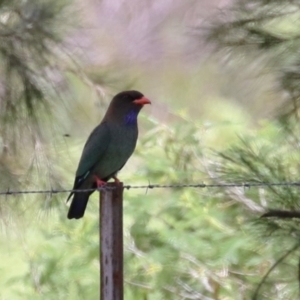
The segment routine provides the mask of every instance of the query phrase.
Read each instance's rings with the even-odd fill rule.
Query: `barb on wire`
[[[217,183],[207,184],[203,183],[191,184],[158,184],[138,185],[124,185],[123,188],[128,190],[131,189],[161,189],[184,188],[217,188],[240,187],[244,188],[259,187],[269,187],[273,186],[290,187],[300,187],[300,182],[254,182],[250,183]],[[9,189],[6,191],[0,191],[0,196],[3,195],[31,194],[46,194],[69,193],[77,193],[88,192],[104,190],[114,189],[114,187],[110,185],[111,186],[104,186],[97,188],[84,189],[76,190],[69,189],[53,190],[55,189],[47,190],[24,190],[14,191]]]

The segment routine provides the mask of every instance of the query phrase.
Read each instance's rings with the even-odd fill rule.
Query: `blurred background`
[[[0,0],[0,191],[71,189],[83,146],[90,132],[100,121],[112,97],[121,90],[138,89],[152,101],[152,105],[144,108],[139,119],[140,134],[136,151],[119,175],[124,184],[136,185],[161,184],[285,183],[299,181],[299,142],[298,107],[300,91],[299,23],[300,7],[298,1],[230,0],[142,1],[102,0]],[[139,300],[184,299],[296,299],[299,295],[299,217],[285,218],[260,218],[264,213],[273,209],[297,212],[299,205],[298,186],[245,187],[231,187],[164,189],[133,189],[124,191],[125,299]],[[66,193],[0,195],[0,218],[1,226],[0,299],[99,299],[98,193],[93,193],[84,218],[76,221],[67,219]]]

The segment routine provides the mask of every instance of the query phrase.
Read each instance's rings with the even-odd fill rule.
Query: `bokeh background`
[[[58,190],[71,188],[82,148],[90,132],[100,121],[111,98],[119,91],[130,89],[141,90],[153,103],[144,108],[139,118],[140,134],[136,151],[119,175],[123,183],[132,185],[159,184],[236,183],[297,182],[299,178],[299,129],[298,120],[299,78],[299,26],[300,6],[298,1],[230,0],[145,1],[99,0],[30,0],[26,1],[0,0],[0,192],[24,190]],[[132,189],[124,191],[125,299],[139,300],[184,299],[222,300],[235,299],[296,299],[299,295],[299,217],[287,218],[260,218],[269,209],[286,210],[296,213],[299,206],[298,186],[230,187],[205,188]],[[67,194],[61,193],[0,195],[0,252],[0,299],[99,299],[98,193],[93,194],[84,218],[80,220],[67,220]]]

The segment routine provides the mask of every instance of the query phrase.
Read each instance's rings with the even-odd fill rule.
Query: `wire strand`
[[[273,186],[282,187],[300,187],[300,182],[276,182],[272,183],[264,182],[254,182],[246,183],[217,183],[207,184],[203,183],[187,184],[158,184],[136,185],[124,185],[123,188],[128,190],[131,189],[162,189],[185,188],[219,188],[238,187],[242,188],[263,187],[275,187]],[[53,189],[49,190],[25,190],[13,191],[15,190],[0,191],[0,195],[6,195],[29,194],[46,194],[69,193],[75,193],[92,192],[98,190],[98,191],[105,190],[111,190],[115,188],[110,185],[109,186],[105,186],[97,188],[85,189],[63,189],[57,190]]]

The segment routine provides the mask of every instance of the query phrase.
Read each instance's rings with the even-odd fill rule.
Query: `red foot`
[[[120,180],[115,176],[112,176],[113,180],[114,178],[115,184],[119,185],[117,184],[120,184]]]
[[[102,187],[107,184],[105,181],[103,181],[100,179],[95,175],[94,174],[94,179],[98,188],[101,187]]]

